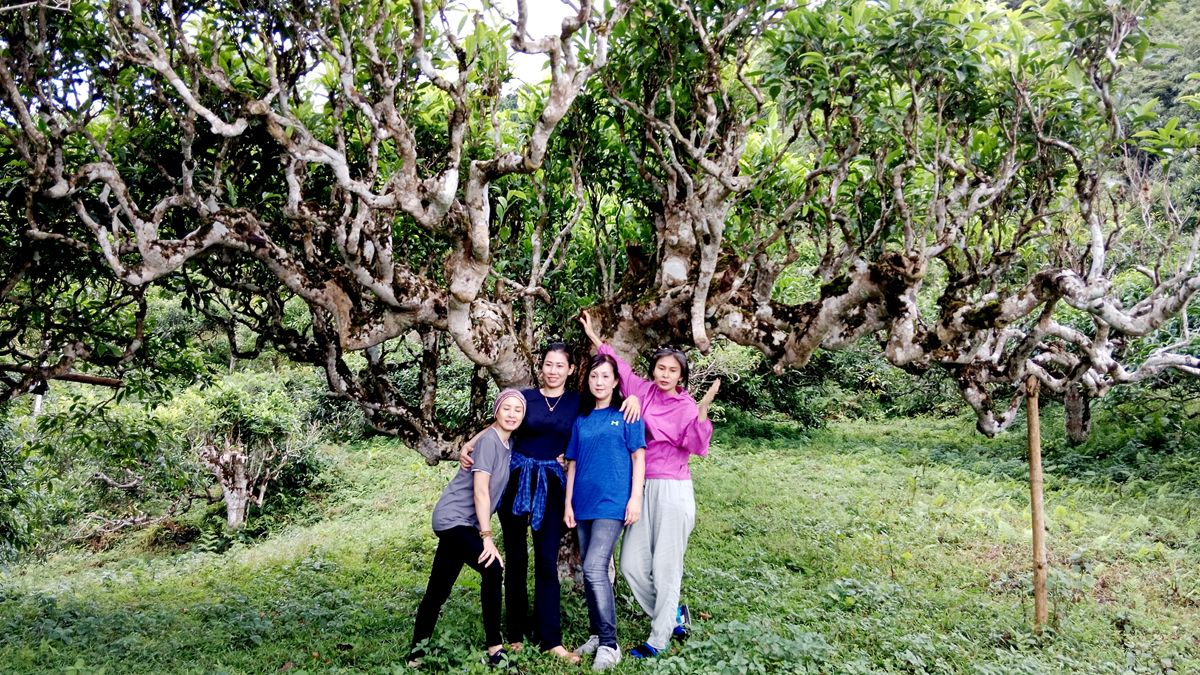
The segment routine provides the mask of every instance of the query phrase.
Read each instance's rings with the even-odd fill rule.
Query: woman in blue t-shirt
[[[580,544],[589,618],[597,645],[592,669],[600,670],[614,667],[622,659],[616,637],[615,597],[608,573],[611,558],[624,527],[640,519],[645,472],[645,430],[642,421],[627,423],[613,405],[622,402],[615,358],[600,354],[590,361],[587,378],[588,390],[584,396],[565,457],[568,461],[564,521],[568,527],[576,527]]]
[[[558,550],[564,531],[565,476],[562,465],[575,421],[580,412],[581,394],[566,390],[566,384],[577,368],[574,356],[567,344],[556,342],[548,345],[542,355],[541,373],[542,387],[522,390],[528,404],[523,424],[514,434],[511,476],[498,512],[502,530],[506,570],[504,577],[506,632],[511,649],[519,652],[525,637],[537,639],[542,650],[577,664],[581,657],[562,647]],[[528,626],[527,570],[528,566],[527,532],[532,529],[535,573],[534,627]],[[631,397],[619,406],[627,421],[640,419],[640,403],[636,397]],[[478,434],[460,453],[460,466],[469,471],[473,463],[471,456]]]

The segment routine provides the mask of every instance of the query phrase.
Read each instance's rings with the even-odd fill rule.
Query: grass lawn
[[[746,423],[720,431],[709,458],[692,461],[699,514],[687,558],[684,597],[698,620],[694,637],[682,649],[648,664],[626,659],[616,670],[664,673],[1200,673],[1200,504],[1196,486],[1133,480],[1119,483],[1052,469],[1047,480],[1053,626],[1040,637],[1031,632],[1029,500],[1021,460],[1021,430],[989,442],[965,420],[837,423],[820,431],[780,438]],[[428,467],[410,450],[377,440],[327,450],[334,491],[318,506],[319,518],[222,554],[168,552],[147,547],[147,535],[136,535],[101,553],[69,552],[0,573],[0,673],[198,673],[403,672],[412,621],[436,546],[428,516],[453,467]],[[438,626],[432,669],[439,672],[484,672],[476,574],[465,570]],[[624,587],[618,586],[619,637],[625,649],[641,642],[649,628]],[[564,590],[564,631],[569,648],[586,638],[587,620],[582,594]],[[523,673],[572,673],[580,670],[528,652],[517,659]]]

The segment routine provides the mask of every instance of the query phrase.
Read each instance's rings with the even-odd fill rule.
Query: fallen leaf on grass
[[[289,661],[282,666],[279,670],[279,672],[286,672],[292,668],[296,665],[293,661]]]
[[[712,619],[713,617],[712,615],[701,611],[697,613],[699,614],[698,615],[701,619],[708,620]]]

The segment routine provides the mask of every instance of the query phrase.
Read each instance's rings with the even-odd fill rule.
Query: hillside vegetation
[[[1187,673],[1200,668],[1200,546],[1200,504],[1193,476],[1166,472],[1164,462],[1131,467],[1121,481],[1052,464],[1047,496],[1052,564],[1053,628],[1040,638],[1030,633],[1029,518],[1020,433],[990,441],[972,432],[969,419],[837,423],[814,433],[764,424],[734,413],[721,429],[710,457],[694,463],[699,518],[687,561],[684,595],[699,620],[695,637],[682,648],[650,664],[623,661],[617,672],[690,673]],[[145,673],[400,672],[435,544],[428,515],[453,466],[428,467],[411,451],[382,440],[322,448],[332,492],[311,506],[309,517],[262,541],[238,544],[218,555],[205,540],[175,547],[164,529],[151,530],[100,553],[62,552],[45,563],[10,568],[0,578],[0,673]],[[475,574],[464,573],[438,627],[435,672],[482,672]],[[649,628],[627,592],[618,587],[621,645],[632,646]],[[565,589],[564,626],[568,645],[587,637],[583,594]],[[580,672],[528,652],[517,661],[526,673]]]

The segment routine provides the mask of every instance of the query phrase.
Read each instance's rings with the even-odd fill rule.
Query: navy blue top
[[[526,413],[521,426],[513,433],[514,445],[513,451],[536,460],[553,460],[565,452],[570,441],[573,425],[578,416],[581,396],[578,392],[564,391],[561,397],[550,397],[549,404],[538,388],[533,388],[521,391],[526,400]],[[554,405],[554,412],[550,411],[549,406]]]
[[[565,459],[576,461],[572,503],[576,520],[614,519],[624,520],[627,503],[631,496],[633,464],[631,454],[646,445],[644,424],[641,420],[631,423],[626,422],[618,409],[609,406],[577,418]]]

